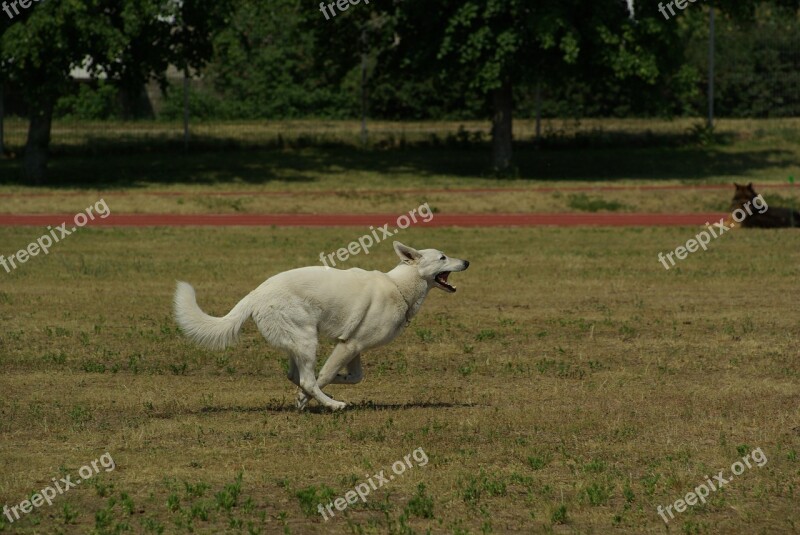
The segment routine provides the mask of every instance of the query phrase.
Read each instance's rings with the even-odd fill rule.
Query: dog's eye
[[[446,260],[446,256],[444,255],[442,255],[440,259],[441,260]]]

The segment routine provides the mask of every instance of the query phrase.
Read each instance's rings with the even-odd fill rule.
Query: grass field
[[[270,274],[318,262],[320,253],[334,251],[363,235],[366,228],[84,228],[0,278],[0,505],[12,508],[67,475],[79,480],[83,467],[113,459],[75,487],[12,522],[0,512],[0,533],[218,533],[351,534],[606,533],[767,534],[800,532],[800,324],[799,319],[800,231],[733,229],[667,272],[657,258],[697,235],[698,228],[613,228],[448,229],[420,227],[407,228],[398,238],[415,248],[436,247],[471,262],[470,270],[453,276],[457,294],[433,291],[417,317],[395,342],[364,355],[366,378],[357,386],[331,385],[325,392],[352,405],[343,413],[329,414],[314,403],[298,414],[284,356],[269,347],[248,322],[238,345],[218,353],[195,348],[180,335],[172,318],[171,301],[176,278],[193,283],[204,311],[221,316]],[[500,180],[487,171],[486,123],[372,123],[370,148],[358,148],[358,123],[198,124],[191,151],[183,153],[173,124],[56,125],[50,184],[31,188],[18,179],[19,156],[0,160],[0,213],[76,213],[104,198],[112,213],[405,213],[426,201],[438,213],[547,212],[721,212],[728,209],[733,189],[574,190],[583,187],[754,183],[771,206],[800,206],[800,190],[786,187],[788,176],[800,177],[800,121],[721,121],[714,138],[693,127],[697,120],[549,122],[540,145],[532,143],[532,121],[516,122],[518,172]],[[676,513],[675,502],[717,474],[729,479],[733,465],[748,455],[752,464],[701,503]],[[326,522],[317,510],[382,472],[396,476]],[[0,254],[9,256],[44,234],[43,227],[0,227]],[[397,260],[386,241],[342,266],[389,270]],[[25,124],[6,124],[13,151],[20,149]],[[392,466],[414,452],[405,473],[395,475]],[[676,515],[667,526],[659,515],[659,505]],[[319,355],[326,357],[333,345],[325,341]],[[468,192],[464,188],[492,188],[500,191]]]
[[[408,229],[401,239],[417,247],[436,246],[473,262],[469,270],[452,277],[460,289],[452,296],[435,290],[408,329],[393,344],[365,355],[366,379],[358,386],[329,386],[330,395],[354,404],[345,413],[295,412],[283,357],[266,345],[249,322],[238,345],[223,352],[200,351],[183,340],[170,316],[174,279],[192,281],[204,310],[220,315],[269,275],[293,267],[318,263],[318,255],[357,238],[356,229],[85,229],[10,274],[0,273],[0,470],[0,502],[13,507],[40,489],[108,452],[116,464],[12,524],[0,516],[0,531],[11,533],[466,533],[795,533],[800,527],[797,505],[800,479],[800,369],[797,279],[800,274],[800,232],[735,230],[666,272],[656,258],[694,235],[697,229]],[[655,507],[669,505],[758,447],[768,459],[762,468],[755,465],[665,526]],[[430,461],[405,472],[326,522],[316,505],[330,502],[420,447]],[[389,243],[348,264],[384,270],[395,264]],[[0,228],[2,251],[37,238],[40,228]]]

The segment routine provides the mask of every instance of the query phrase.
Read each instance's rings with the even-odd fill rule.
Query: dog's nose
[[[469,267],[470,263],[469,261],[465,260],[464,259],[465,269],[467,269]]]

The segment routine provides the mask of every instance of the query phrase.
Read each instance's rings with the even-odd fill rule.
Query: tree
[[[238,118],[288,118],[308,116],[346,117],[355,113],[355,99],[339,91],[340,80],[328,78],[328,69],[315,64],[314,34],[305,25],[305,18],[314,15],[323,18],[321,13],[300,0],[237,0],[228,26],[218,33],[214,41],[214,59],[205,72],[220,98],[217,115]],[[320,44],[320,49],[331,44]]]
[[[444,36],[438,48],[438,55],[443,67],[468,72],[472,87],[490,97],[492,109],[492,163],[496,171],[505,172],[512,168],[512,124],[514,87],[519,86],[533,87],[539,84],[555,86],[567,79],[590,75],[597,80],[607,76],[622,79],[639,79],[653,84],[659,75],[657,50],[640,46],[641,41],[654,36],[651,25],[634,23],[624,3],[617,0],[601,0],[590,2],[571,0],[556,2],[521,0],[467,0],[456,3],[447,21]]]
[[[210,41],[213,29],[223,23],[227,3],[208,0],[63,0],[34,5],[26,14],[26,19],[13,23],[0,38],[0,64],[10,82],[23,90],[30,121],[23,166],[26,179],[33,184],[41,183],[46,175],[53,111],[57,99],[70,91],[70,70],[81,65],[94,76],[104,75],[124,91],[135,92],[149,79],[157,78],[166,86],[165,71],[170,63],[185,67],[200,68],[211,55]]]
[[[17,22],[5,31],[0,42],[0,57],[6,77],[11,83],[23,88],[29,115],[29,126],[24,165],[24,174],[34,183],[39,183],[43,179],[46,166],[53,108],[57,97],[68,89],[69,73],[72,65],[80,64],[83,58],[80,52],[88,47],[87,33],[79,15],[82,10],[72,2],[37,5],[23,21]]]

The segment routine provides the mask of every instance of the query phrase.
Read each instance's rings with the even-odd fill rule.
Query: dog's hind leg
[[[310,398],[306,395],[301,386],[299,370],[295,361],[294,357],[291,353],[288,355],[289,365],[289,370],[287,374],[288,379],[294,384],[298,386],[298,391],[296,397],[296,405],[297,409],[302,411]]]

